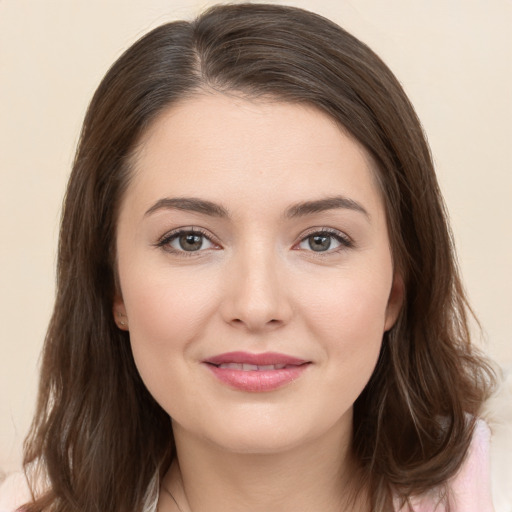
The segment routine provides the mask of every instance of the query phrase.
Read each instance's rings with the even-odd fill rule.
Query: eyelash
[[[161,248],[167,252],[181,256],[187,257],[196,256],[205,251],[203,250],[192,251],[178,250],[172,247],[170,243],[181,236],[191,234],[200,235],[211,243],[216,246],[220,246],[211,234],[201,228],[193,227],[188,227],[184,228],[179,228],[163,235],[156,243],[155,246]]]
[[[154,245],[168,252],[181,256],[187,257],[196,256],[204,252],[205,249],[194,251],[178,250],[172,247],[170,243],[183,235],[192,234],[200,235],[214,245],[220,247],[220,244],[215,241],[211,234],[201,228],[193,227],[187,227],[185,228],[179,228],[168,233],[161,237]],[[333,238],[340,243],[339,247],[332,250],[320,251],[306,251],[311,253],[317,257],[323,257],[337,253],[354,247],[354,243],[351,238],[339,231],[332,228],[323,227],[313,229],[302,235],[300,239],[292,248],[297,247],[309,238],[313,236],[325,236]]]
[[[308,232],[302,235],[298,243],[294,244],[295,248],[312,236],[327,236],[333,238],[341,245],[337,248],[325,251],[309,251],[316,257],[324,257],[341,252],[341,251],[355,247],[353,240],[345,234],[335,229],[326,227],[319,228],[321,229],[316,228],[312,229]]]

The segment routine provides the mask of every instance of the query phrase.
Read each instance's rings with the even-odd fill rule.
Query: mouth
[[[221,363],[223,364],[215,365],[219,368],[224,369],[230,369],[244,371],[267,371],[280,370],[285,368],[289,368],[296,365],[273,364],[267,365],[258,365],[243,363]]]
[[[255,354],[244,352],[231,352],[208,358],[203,362],[216,378],[222,383],[234,389],[247,392],[266,392],[276,390],[297,380],[310,365],[310,361],[283,354],[269,352],[260,354]]]
[[[272,352],[260,353],[260,354],[239,351],[220,354],[207,359],[204,362],[218,367],[228,365],[238,365],[236,369],[250,371],[257,371],[260,369],[268,370],[273,369],[281,369],[287,366],[297,366],[308,363],[308,361],[292,356],[284,354]]]

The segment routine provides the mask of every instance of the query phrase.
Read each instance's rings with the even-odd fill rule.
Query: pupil
[[[186,234],[179,237],[181,238],[179,240],[181,248],[187,251],[196,251],[200,249],[202,245],[202,235],[190,234]]]
[[[331,244],[331,237],[327,235],[314,235],[309,238],[309,244],[312,250],[319,252],[328,250]]]

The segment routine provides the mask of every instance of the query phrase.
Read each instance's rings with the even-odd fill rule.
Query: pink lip
[[[212,357],[203,361],[216,378],[231,387],[240,390],[250,392],[262,392],[275,390],[295,380],[306,370],[310,362],[302,359],[283,354],[269,352],[258,354],[243,352],[229,352]],[[281,368],[274,369],[239,369],[231,367],[220,367],[220,365],[242,365],[271,366],[277,365]]]
[[[221,354],[207,359],[203,362],[217,365],[231,363],[243,364],[243,363],[262,366],[267,365],[278,365],[282,364],[287,365],[302,365],[308,361],[284,354],[269,352],[257,354],[239,351],[237,352],[232,352]]]

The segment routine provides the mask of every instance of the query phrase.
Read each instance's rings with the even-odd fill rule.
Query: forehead
[[[157,194],[188,195],[206,194],[214,201],[230,194],[252,201],[256,198],[267,203],[272,199],[302,200],[305,194],[324,196],[341,193],[364,197],[368,200],[381,202],[375,175],[375,164],[367,151],[328,115],[311,105],[289,103],[268,99],[251,99],[217,93],[195,95],[164,110],[145,132],[139,143],[134,160],[132,181],[128,191],[137,189],[138,199],[149,201]]]

